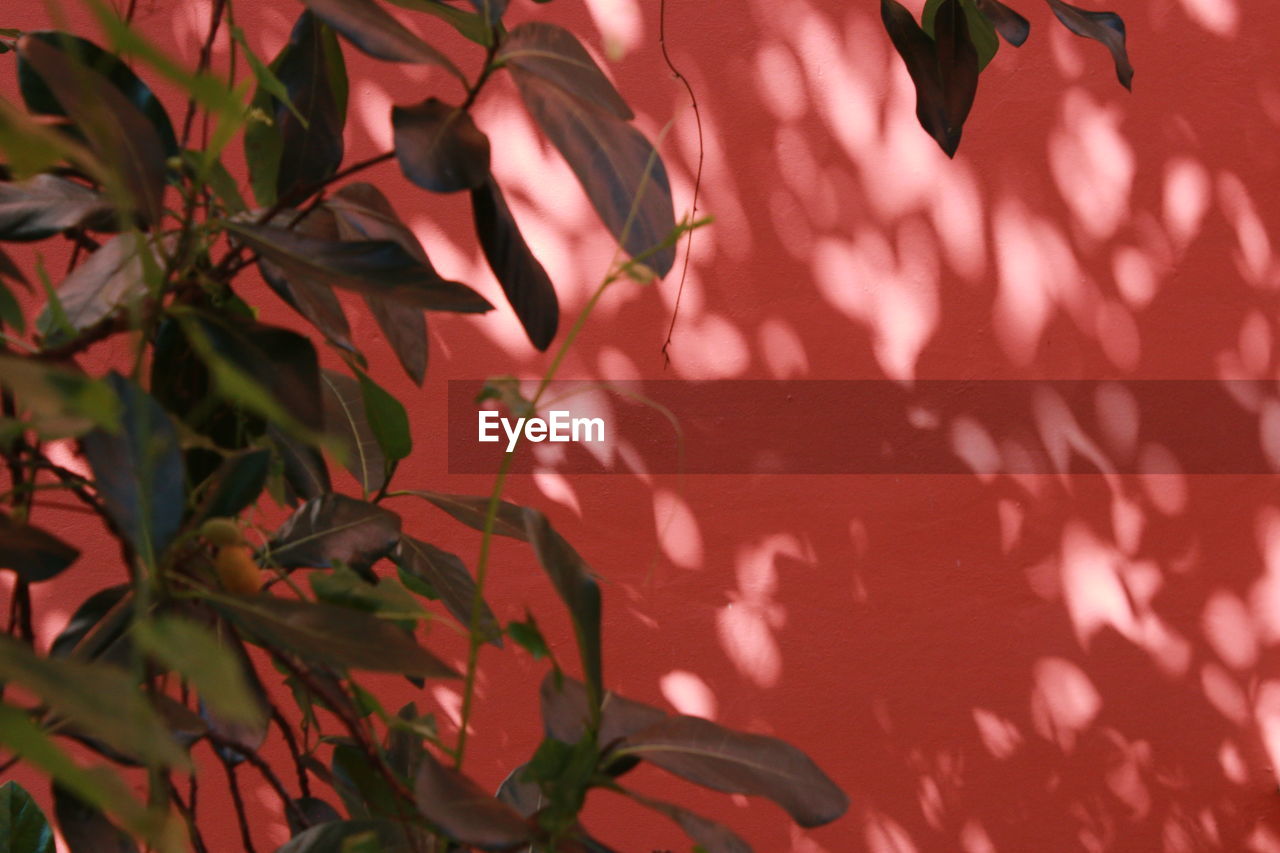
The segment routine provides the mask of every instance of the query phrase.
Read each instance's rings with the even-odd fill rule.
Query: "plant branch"
[[[219,758],[224,768],[228,780],[228,784],[237,816],[242,842],[246,853],[257,853],[253,843],[242,794],[240,790],[235,765],[219,753]]]

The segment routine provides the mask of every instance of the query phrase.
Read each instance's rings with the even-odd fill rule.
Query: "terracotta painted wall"
[[[788,739],[811,753],[852,796],[850,815],[823,830],[797,831],[773,805],[701,792],[653,771],[636,773],[638,783],[733,825],[763,852],[1280,851],[1280,508],[1273,475],[567,476],[516,476],[509,497],[543,507],[605,579],[607,680],[626,695]],[[1021,51],[1003,47],[985,77],[958,158],[949,162],[915,124],[909,81],[882,34],[873,0],[669,0],[666,27],[669,52],[698,94],[706,150],[700,207],[717,221],[697,235],[667,368],[661,352],[677,292],[675,276],[654,287],[625,284],[609,292],[565,366],[568,378],[1219,379],[1257,380],[1237,404],[1258,430],[1205,440],[1258,442],[1276,428],[1280,214],[1280,16],[1260,0],[1146,0],[1119,8],[1129,25],[1135,92],[1120,89],[1103,48],[1058,28],[1042,3],[1022,2],[1033,33]],[[542,144],[505,83],[483,97],[478,118],[495,141],[494,165],[570,316],[606,268],[611,247],[564,164]],[[651,135],[673,122],[662,147],[681,209],[688,209],[699,150],[687,96],[660,61],[656,0],[562,0],[539,7],[518,1],[514,16],[545,15],[588,35]],[[409,484],[478,494],[488,479],[446,474],[444,382],[505,373],[534,377],[545,367],[506,308],[482,319],[433,318],[430,378],[421,392],[406,383],[382,341],[368,348],[379,379],[410,400],[418,452],[404,475]],[[510,652],[486,655],[470,772],[494,787],[540,735],[533,697],[544,666]],[[370,174],[417,230],[440,271],[502,299],[468,235],[466,202],[414,190],[388,165]],[[381,65],[347,51],[354,75],[348,153],[354,159],[388,147],[388,108],[453,84],[432,70]],[[500,546],[491,597],[504,620],[532,607],[567,659],[572,641],[549,588],[523,550]],[[688,849],[678,832],[602,793],[586,822],[621,850]],[[193,56],[209,3],[141,0],[141,21],[174,48]],[[299,4],[270,0],[236,9],[254,45],[269,55],[282,44]],[[473,560],[478,541],[433,511],[404,507],[409,530]],[[1080,431],[1115,459],[1145,442],[1140,417],[1129,438],[1105,405]],[[58,631],[80,594],[57,584],[38,590],[44,640]],[[283,823],[269,791],[246,772],[264,849],[283,840]],[[229,804],[208,784],[202,805],[234,850]],[[3,9],[0,25],[33,28],[49,20],[38,2]],[[447,685],[428,691],[447,726],[458,697]],[[120,566],[85,559],[82,577],[119,578]],[[352,306],[356,335],[374,341],[377,327]],[[746,396],[732,414],[745,420],[766,415]],[[263,293],[275,322],[297,322]],[[1,57],[0,85],[12,89],[10,58]]]

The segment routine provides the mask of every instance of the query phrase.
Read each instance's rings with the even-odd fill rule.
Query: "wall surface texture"
[[[698,208],[716,221],[696,234],[668,355],[663,355],[685,249],[665,282],[611,288],[568,357],[563,376],[576,379],[892,379],[905,389],[932,379],[1118,379],[1088,418],[1055,434],[1085,473],[1113,459],[1121,474],[999,473],[1010,438],[974,419],[933,423],[979,471],[947,474],[575,474],[546,469],[513,477],[507,497],[543,508],[604,579],[606,680],[620,693],[747,730],[779,735],[808,751],[851,796],[850,814],[826,828],[801,832],[772,804],[697,790],[654,770],[637,771],[636,783],[731,825],[762,851],[903,853],[937,851],[1280,851],[1280,503],[1275,490],[1280,400],[1280,62],[1280,12],[1259,0],[1143,0],[1123,6],[1135,76],[1132,95],[1118,85],[1105,50],[1058,27],[1044,3],[1022,2],[1032,34],[1021,50],[1004,45],[986,73],[957,158],[948,161],[916,124],[911,83],[883,33],[875,0],[666,0],[666,48],[698,97],[702,140],[686,92],[661,60],[658,0],[513,0],[512,17],[557,20],[585,36],[652,137],[660,135],[680,214],[688,211],[700,155],[704,158]],[[422,390],[406,381],[367,312],[353,301],[349,315],[379,380],[408,402],[417,446],[404,486],[486,494],[490,478],[447,472],[447,380],[540,375],[549,360],[529,347],[470,235],[467,202],[410,187],[392,162],[367,173],[416,231],[442,274],[480,288],[500,309],[485,318],[432,317],[430,373]],[[560,295],[566,328],[608,266],[612,246],[562,159],[537,137],[509,82],[501,79],[480,101],[476,118],[494,140],[494,168]],[[1140,379],[1241,380],[1230,414],[1249,426],[1198,440],[1257,444],[1268,464],[1230,474],[1178,473],[1177,452],[1152,449],[1122,383]],[[546,668],[521,652],[485,653],[469,772],[493,787],[537,745],[536,687]],[[389,109],[439,91],[456,98],[457,84],[431,68],[380,64],[347,49],[353,76],[347,142],[352,161],[390,147]],[[563,660],[572,660],[572,636],[550,588],[522,547],[499,543],[489,597],[504,622],[533,609]],[[620,850],[689,849],[679,831],[603,793],[587,809],[586,824]],[[138,19],[171,50],[193,57],[208,18],[208,0],[140,0]],[[264,0],[235,6],[253,47],[273,56],[302,5]],[[432,509],[402,506],[409,530],[473,561],[478,539]],[[261,847],[271,850],[288,835],[273,795],[246,772]],[[80,591],[55,584],[36,590],[43,642],[60,630]],[[229,803],[212,782],[201,797],[220,851],[237,847]],[[39,29],[52,19],[40,2],[0,9],[0,25]],[[414,697],[437,709],[446,732],[457,711],[457,689],[445,684]],[[765,397],[746,393],[725,403],[741,421],[771,416]],[[453,36],[415,24],[470,69],[481,61]],[[114,561],[81,560],[86,586],[122,576]],[[300,327],[298,320],[255,280],[267,320]],[[79,515],[44,522],[83,543]],[[0,90],[13,92],[11,56],[0,57]],[[95,32],[78,8],[65,10],[73,29]],[[432,639],[460,657],[460,643],[438,629]],[[401,680],[370,683],[408,698]],[[1053,429],[1028,421],[1024,429],[1041,440]]]

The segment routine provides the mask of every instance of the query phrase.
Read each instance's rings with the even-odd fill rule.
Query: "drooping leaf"
[[[381,853],[414,853],[419,850],[430,849],[431,840],[424,829],[397,821],[363,819],[327,821],[298,834],[278,849],[275,853],[365,853],[371,849]]]
[[[486,497],[447,494],[420,490],[410,490],[406,494],[424,499],[464,524],[478,531],[483,531],[490,499]],[[528,542],[528,536],[524,524],[523,507],[501,500],[493,522],[492,533]]]
[[[388,720],[388,729],[384,744],[389,767],[402,777],[408,779],[414,778],[425,751],[423,743],[424,738],[438,738],[434,717],[430,714],[420,716],[415,703],[410,702],[399,710],[393,719]]]
[[[38,582],[57,576],[75,561],[81,552],[50,533],[29,524],[17,524],[8,515],[0,514],[0,569],[12,569],[26,582]]]
[[[322,400],[325,433],[336,439],[344,454],[343,464],[359,482],[363,490],[370,493],[378,491],[385,484],[387,475],[387,460],[370,423],[359,381],[340,373],[327,370],[322,372]]]
[[[393,5],[434,16],[446,22],[467,39],[483,46],[489,46],[492,38],[489,27],[480,15],[450,6],[440,0],[389,0]]]
[[[494,58],[498,61],[538,76],[583,100],[626,120],[634,119],[634,114],[578,39],[570,31],[550,23],[534,21],[522,23],[511,30]]]
[[[410,255],[425,263],[428,259],[417,238],[397,216],[390,203],[379,190],[367,183],[355,183],[344,186],[326,204],[336,217],[339,232],[343,240],[390,240],[403,246]],[[392,300],[366,293],[365,300],[401,364],[414,382],[421,386],[424,379],[428,358],[428,347],[425,318],[421,309]]]
[[[158,222],[163,214],[166,150],[151,121],[107,77],[87,66],[73,55],[40,38],[28,35],[19,42],[19,56],[44,82],[100,160],[118,175],[133,211],[144,224]]]
[[[545,677],[540,690],[541,708],[545,731],[548,736],[567,743],[575,743],[582,738],[590,716],[589,699],[584,684],[576,679],[551,672]],[[669,715],[661,709],[620,696],[610,691],[605,694],[601,710],[601,722],[597,740],[603,746],[608,746],[616,741],[668,719]]]
[[[285,489],[284,502],[294,506],[300,501],[316,498],[332,490],[328,470],[322,455],[316,449],[273,426],[268,428],[267,435],[280,461]]]
[[[651,798],[632,791],[626,791],[627,795],[644,806],[669,818],[679,826],[691,840],[707,853],[752,853],[752,849],[746,842],[724,825],[715,822],[674,804]]]
[[[418,769],[414,787],[415,802],[422,814],[459,842],[486,850],[509,850],[529,843],[532,838],[532,830],[529,824],[509,806],[491,796],[470,779],[453,769],[444,766],[426,752]]]
[[[118,430],[122,405],[110,386],[106,383],[69,368],[16,357],[0,356],[0,386],[12,391],[22,412],[26,414],[33,427],[43,436],[55,438],[82,434],[96,427],[111,431]]]
[[[183,461],[178,434],[167,414],[157,401],[131,381],[113,373],[106,380],[123,404],[120,434],[112,434],[99,429],[89,433],[82,440],[83,449],[96,478],[99,495],[111,520],[147,565],[152,565],[178,532],[185,507]]]
[[[391,557],[404,572],[428,584],[449,611],[464,626],[470,625],[475,592],[475,582],[460,558],[423,541],[404,535]],[[489,605],[482,601],[478,626],[482,636],[489,642],[501,647],[501,629]]]
[[[551,652],[548,644],[537,624],[532,614],[526,611],[526,619],[522,621],[513,621],[507,624],[506,632],[519,646],[529,652],[536,661],[551,656]]]
[[[309,277],[329,285],[378,296],[416,306],[423,309],[474,313],[491,310],[492,306],[476,292],[462,284],[442,279],[433,268],[408,254],[399,244],[385,240],[332,242],[310,238],[276,226],[237,224],[228,224],[229,229],[246,244],[280,266],[286,273]]]
[[[405,176],[420,187],[435,192],[446,193],[479,187],[487,180],[490,160],[490,146],[488,138],[475,124],[468,112],[432,97],[416,105],[394,107],[392,112],[396,157]]]
[[[287,304],[308,320],[335,346],[354,354],[357,350],[350,338],[350,327],[342,305],[327,283],[313,278],[296,268],[287,271],[263,257],[259,262],[259,268],[265,281]],[[332,211],[318,207],[294,227],[297,232],[306,236],[331,242],[339,241],[339,228]]]
[[[1098,41],[1105,46],[1112,55],[1118,80],[1126,89],[1130,89],[1134,71],[1127,54],[1125,25],[1121,17],[1113,12],[1085,10],[1060,0],[1047,0],[1056,17],[1068,29],[1076,35]]]
[[[289,648],[304,658],[323,665],[432,678],[457,677],[457,672],[417,644],[411,636],[384,619],[359,611],[327,604],[293,600],[262,595],[255,598],[218,599],[216,606],[253,636],[263,641]]]
[[[848,797],[803,752],[779,740],[770,737],[733,731],[701,718],[684,716],[673,717],[627,736],[618,752],[638,757],[695,783],[724,792],[764,796],[778,803],[803,827],[818,826],[835,820],[848,809]]]
[[[363,405],[373,433],[385,457],[393,462],[406,458],[412,450],[412,440],[408,417],[403,405],[362,371],[356,371],[363,400]]]
[[[531,342],[537,349],[545,351],[555,337],[559,320],[558,298],[547,274],[526,243],[498,185],[492,178],[471,193],[475,229],[486,259]]]
[[[675,228],[671,191],[666,169],[654,148],[641,133],[625,121],[578,98],[541,77],[513,65],[512,74],[522,98],[532,117],[570,166],[606,227],[632,258],[640,258],[660,275],[665,275],[674,263],[675,249],[666,242]]]
[[[401,523],[399,516],[374,504],[334,493],[309,500],[296,510],[279,529],[269,546],[269,553],[274,562],[285,568],[314,567],[318,568],[331,567],[339,561],[363,573],[375,562],[390,553],[399,540]]]
[[[85,66],[106,78],[118,91],[150,121],[167,157],[178,155],[178,143],[169,117],[163,105],[148,86],[140,80],[128,65],[117,55],[104,50],[92,42],[69,33],[56,31],[40,31],[26,34],[31,38],[39,40],[74,57]],[[18,80],[24,102],[31,113],[38,115],[64,116],[68,115],[43,78],[19,57]]]
[[[119,309],[126,307],[147,294],[146,267],[156,262],[154,249],[144,236],[136,233],[125,233],[112,238],[69,274],[57,290],[57,297],[66,320],[73,331],[82,331],[105,319]],[[35,323],[47,346],[55,346],[66,341],[66,334],[59,334],[53,311],[47,306]]]
[[[881,10],[884,26],[910,74],[917,96],[917,119],[949,157],[954,155],[959,145],[962,128],[976,93],[978,73],[978,59],[959,0],[943,0],[935,17],[936,40],[924,32],[909,11],[895,0],[881,0]]]
[[[132,608],[130,602],[131,587],[127,583],[99,590],[86,598],[74,612],[65,627],[51,643],[49,657],[62,658],[73,656],[83,660],[92,660],[123,635],[132,618]]]
[[[261,702],[252,690],[239,657],[209,629],[193,621],[170,616],[153,618],[135,625],[133,631],[134,640],[145,652],[171,670],[178,673],[194,687],[202,702],[227,721],[249,725],[262,725],[266,718]]]
[[[959,0],[959,6],[966,22],[970,38],[977,54],[979,71],[985,68],[998,52],[999,40],[994,24],[978,11],[976,0]],[[921,27],[931,37],[936,38],[935,23],[937,13],[944,0],[927,0],[922,12]]]
[[[69,849],[78,853],[135,853],[139,849],[136,842],[114,824],[97,808],[63,787],[55,784],[53,790],[55,814],[59,829]]]
[[[208,496],[199,513],[199,518],[224,517],[234,517],[254,502],[265,488],[271,464],[271,451],[263,448],[242,452],[228,457],[215,474],[209,488]]]
[[[387,61],[437,65],[464,82],[466,77],[446,56],[416,36],[372,0],[302,0],[314,13],[368,55]]]
[[[356,819],[387,818],[399,816],[404,809],[399,804],[396,792],[376,768],[363,750],[344,742],[335,745],[332,756],[331,769],[335,789],[342,799],[348,815]]]
[[[993,26],[1000,36],[1015,47],[1019,47],[1026,41],[1030,31],[1030,25],[1026,18],[997,0],[974,0],[975,7]]]
[[[99,740],[118,752],[147,764],[186,767],[187,759],[176,743],[161,733],[165,730],[162,722],[129,676],[123,671],[106,664],[37,657],[27,646],[5,637],[0,637],[0,679],[19,685],[41,699],[57,717],[76,727],[79,732]]]
[[[0,788],[0,849],[9,853],[54,853],[54,843],[52,830],[42,811],[28,792],[15,781],[10,780]]]
[[[40,240],[72,228],[82,227],[103,231],[113,230],[116,224],[113,207],[109,201],[97,192],[79,183],[53,175],[43,174],[18,183],[0,183],[0,240],[19,242]]]
[[[547,573],[570,614],[577,639],[585,677],[597,697],[603,695],[601,644],[601,598],[599,588],[589,567],[576,551],[551,526],[545,515],[531,507],[523,510],[527,537],[540,564]]]

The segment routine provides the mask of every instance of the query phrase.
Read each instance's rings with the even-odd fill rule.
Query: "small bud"
[[[230,518],[211,518],[204,522],[199,531],[201,536],[211,544],[220,547],[243,544],[243,539],[239,527],[235,520]]]

